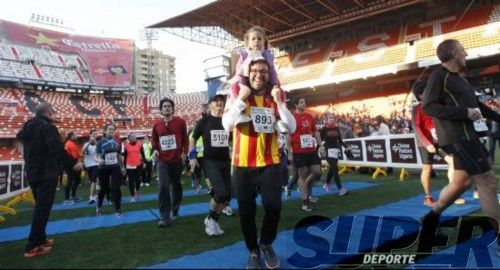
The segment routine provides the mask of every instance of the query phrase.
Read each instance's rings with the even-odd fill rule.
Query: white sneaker
[[[454,201],[454,204],[460,205],[465,204],[465,199],[463,198],[458,198],[458,199]]]
[[[343,196],[347,194],[349,192],[346,188],[342,187],[338,192],[339,197],[340,196]]]
[[[473,193],[473,198],[475,199],[479,199],[479,195],[477,190],[476,189]]]
[[[135,203],[136,201],[136,200],[135,196],[132,196],[130,200],[130,203]]]
[[[147,183],[143,185],[147,186],[145,187],[149,187],[149,183]]]
[[[228,204],[222,211],[225,215],[230,216],[234,215],[233,214],[233,210],[232,209]]]
[[[142,183],[141,182],[140,187],[144,187],[145,183]]]
[[[213,236],[217,235],[218,231],[217,231],[215,223],[216,223],[213,219],[209,219],[207,216],[204,221],[205,227],[205,231],[208,236]]]
[[[315,203],[319,201],[319,198],[317,197],[309,196],[309,198],[310,202]]]
[[[215,221],[214,222],[214,226],[216,234],[217,235],[223,235],[224,233],[224,232],[221,228],[219,223]]]
[[[313,209],[310,205],[304,204],[302,206],[302,210],[303,210],[307,212],[309,212],[313,210]]]
[[[75,204],[75,201],[70,199],[69,200],[65,200],[63,203],[63,205],[71,205]]]

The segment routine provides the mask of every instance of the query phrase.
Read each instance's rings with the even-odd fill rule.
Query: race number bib
[[[488,131],[488,128],[485,122],[486,121],[484,121],[480,119],[481,120],[477,120],[473,122],[474,128],[476,132],[481,132]]]
[[[274,123],[275,121],[274,110],[271,108],[255,107],[251,107],[250,112],[250,113],[252,120],[253,125],[255,132],[266,133],[274,133]]]
[[[328,148],[328,152],[327,154],[328,158],[333,158],[337,159],[339,156],[339,149],[337,148]]]
[[[312,148],[313,146],[313,139],[312,135],[308,134],[306,135],[301,135],[300,138],[300,144],[301,148]]]
[[[117,157],[117,153],[115,152],[111,153],[108,153],[104,155],[104,161],[105,165],[114,165],[118,163]]]
[[[169,135],[160,137],[160,143],[161,149],[162,151],[173,150],[177,148],[175,135],[171,134],[173,135]]]
[[[228,144],[229,134],[227,131],[223,130],[212,130],[210,131],[211,137],[211,146],[214,147],[228,147]]]

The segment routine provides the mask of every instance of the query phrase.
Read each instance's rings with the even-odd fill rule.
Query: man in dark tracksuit
[[[500,115],[483,104],[479,102],[471,85],[462,75],[465,70],[467,54],[459,41],[450,39],[442,42],[437,49],[437,55],[443,65],[435,70],[429,79],[422,100],[422,106],[424,113],[432,116],[435,123],[439,146],[446,152],[452,155],[454,165],[453,180],[442,191],[438,200],[431,211],[423,219],[424,239],[427,232],[429,237],[433,237],[435,227],[438,223],[439,215],[446,209],[466,190],[473,184],[477,186],[479,193],[481,208],[485,216],[496,220],[495,228],[498,233],[498,223],[500,219],[500,208],[496,193],[497,181],[493,172],[488,151],[480,141],[477,133],[487,131],[486,124],[482,121],[483,116],[494,121],[500,121]],[[421,244],[426,242],[421,240]]]
[[[49,104],[45,103],[41,103],[35,109],[36,116],[25,123],[22,129],[17,135],[17,139],[21,141],[24,147],[23,152],[23,156],[25,163],[26,176],[34,196],[35,202],[32,223],[27,245],[25,249],[24,257],[33,257],[51,252],[50,251],[54,243],[54,239],[47,239],[45,230],[53,203],[57,186],[57,182],[61,167],[68,162],[69,157],[67,156],[57,128],[52,122],[52,110]]]

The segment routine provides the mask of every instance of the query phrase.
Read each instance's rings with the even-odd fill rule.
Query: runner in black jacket
[[[46,226],[49,218],[55,195],[57,182],[62,166],[73,165],[70,158],[66,153],[57,128],[52,122],[53,111],[49,104],[45,103],[41,103],[35,109],[35,117],[27,121],[17,135],[17,139],[23,144],[23,158],[25,162],[26,179],[28,181],[34,197],[35,203],[33,214],[33,218],[27,245],[25,249],[24,257],[34,257],[50,252],[55,240],[46,238]]]
[[[478,187],[481,207],[485,215],[496,220],[496,230],[500,219],[500,208],[496,193],[497,187],[497,181],[492,171],[491,162],[488,152],[481,143],[476,132],[483,132],[487,129],[482,116],[496,121],[500,121],[500,115],[479,102],[471,85],[462,75],[465,68],[465,59],[467,55],[462,45],[456,40],[445,40],[437,47],[437,55],[443,65],[433,73],[429,79],[422,101],[424,112],[432,117],[435,123],[439,146],[446,152],[453,155],[454,166],[453,179],[442,191],[439,199],[431,211],[423,218],[424,228],[431,228],[436,226],[440,214],[458,198],[473,183]],[[430,232],[428,236],[433,237]]]

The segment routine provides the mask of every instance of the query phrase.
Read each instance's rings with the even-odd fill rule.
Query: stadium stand
[[[16,58],[10,46],[2,42],[0,42],[0,58],[4,59],[15,60],[16,60]]]
[[[51,104],[56,112],[57,126],[64,131],[75,130],[78,135],[85,136],[89,129],[95,128],[100,130],[105,123],[115,122],[122,134],[126,134],[128,130],[145,134],[149,133],[154,121],[160,118],[158,111],[159,97],[155,96],[133,95],[114,96],[94,95],[83,95],[74,93],[41,91],[35,92],[12,88],[0,88],[0,102],[1,106],[0,121],[0,138],[13,138],[24,122],[31,118],[34,107],[41,101],[45,101]],[[206,100],[205,93],[197,93],[170,95],[176,104],[176,114],[186,120],[189,126],[199,119],[201,104]]]
[[[0,58],[0,74],[3,76],[13,77],[17,77],[18,76],[15,68],[12,64],[12,61],[6,60],[1,60]]]
[[[0,160],[4,161],[13,160],[11,161],[18,160],[22,160],[22,156],[20,152],[19,153],[16,149],[9,147],[0,147]]]
[[[83,82],[81,78],[80,79],[75,71],[75,70],[59,67],[41,65],[43,66],[39,66],[40,71],[43,79],[49,81],[72,83],[82,84]]]
[[[19,56],[19,61],[26,61],[33,60],[39,65],[46,65],[62,67],[62,63],[58,56],[58,54],[49,50],[32,48],[25,46],[17,45],[13,45],[12,48],[16,51]]]
[[[317,79],[324,77],[339,75],[355,72],[358,78],[365,76],[360,71],[378,67],[397,66],[435,57],[435,48],[444,35],[448,38],[459,39],[467,50],[500,44],[500,37],[498,33],[500,18],[500,5],[486,5],[474,9],[467,13],[459,23],[457,23],[460,15],[444,16],[433,19],[429,22],[404,26],[359,39],[341,40],[333,44],[324,45],[318,48],[310,47],[300,52],[291,54],[281,54],[276,59],[276,65],[278,69],[278,75],[284,85],[301,81]],[[415,37],[411,45],[404,37]],[[331,69],[327,68],[331,63]]]
[[[88,72],[88,66],[78,55],[58,53],[47,48],[40,49],[16,44],[11,44],[0,42],[0,76],[4,76],[18,78],[24,78],[47,81],[59,82],[73,84],[90,84],[92,80]]]

